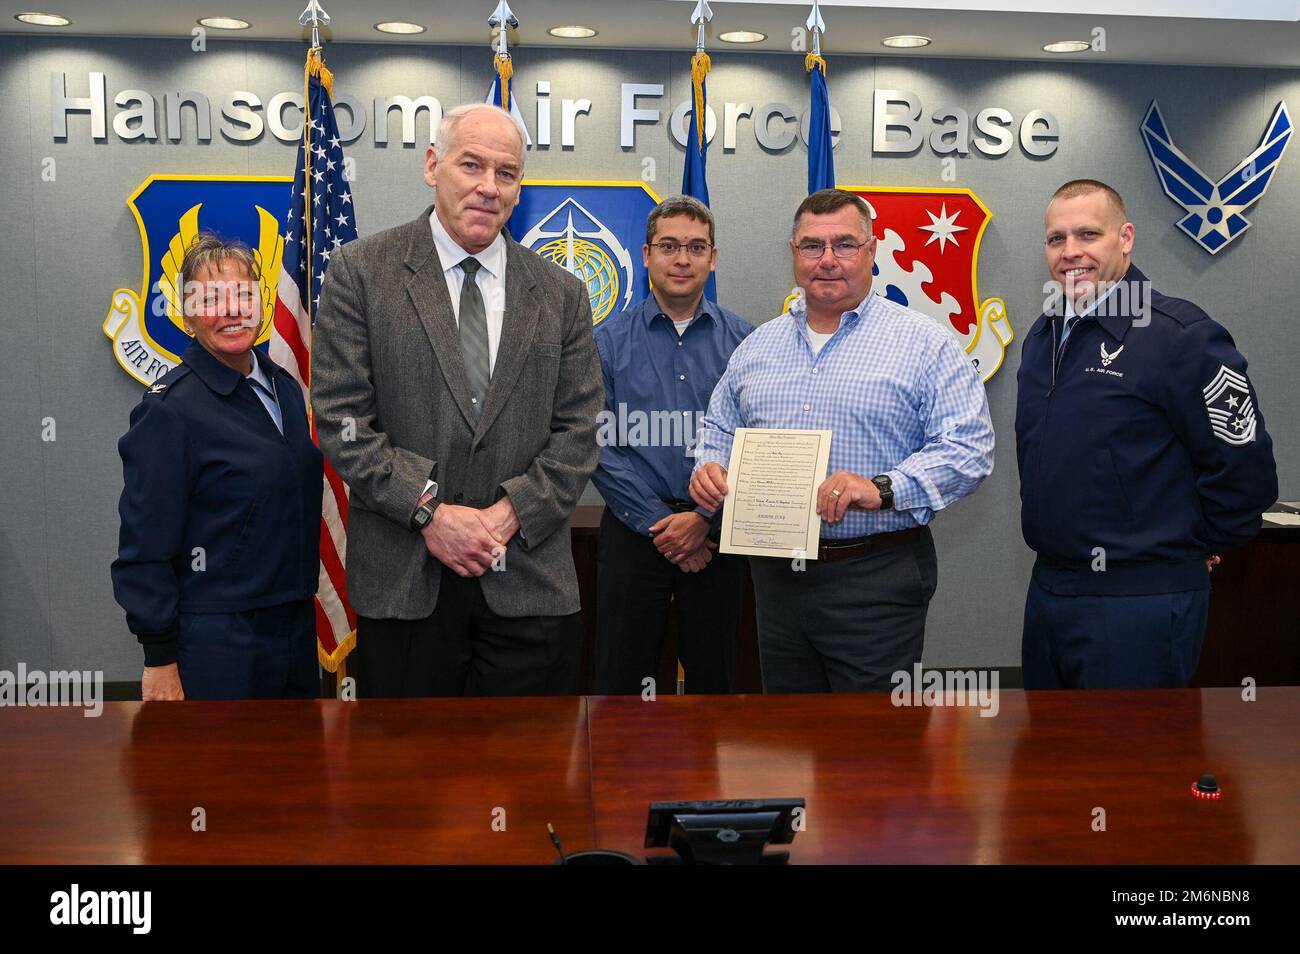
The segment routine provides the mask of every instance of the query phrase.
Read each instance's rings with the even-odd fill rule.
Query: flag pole
[[[714,16],[707,0],[697,0],[690,17],[691,23],[696,26],[696,40],[694,53],[691,59],[692,106],[685,150],[681,193],[699,200],[706,208],[711,205],[706,172],[708,138],[707,133],[708,113],[706,79],[711,70],[711,60],[705,49],[706,25]],[[704,291],[705,299],[717,302],[717,278],[711,271],[707,278]]]
[[[308,356],[314,354],[314,322],[313,269],[312,174],[312,127],[310,89],[311,76],[316,73],[328,91],[332,85],[332,76],[324,67],[319,29],[321,25],[329,26],[331,18],[317,0],[310,0],[298,20],[301,26],[311,25],[311,39],[304,70],[303,127],[303,160],[304,164],[303,209],[304,242],[306,254],[307,292],[305,298]],[[333,675],[332,696],[338,698],[339,688],[347,677],[346,655],[337,662]],[[312,438],[316,441],[314,414],[310,397],[311,383],[314,379],[309,368],[306,404]],[[318,656],[321,652],[320,633],[317,637]]]
[[[813,51],[809,59],[815,57],[825,71],[825,63],[821,56],[821,48],[820,43],[822,34],[825,30],[825,24],[821,14],[818,0],[812,0],[812,9],[806,23],[806,28],[813,33]],[[807,64],[806,68],[810,73],[812,66]]]
[[[830,128],[830,108],[827,84],[827,64],[821,52],[821,40],[826,28],[818,0],[812,0],[812,7],[805,26],[813,35],[813,50],[805,57],[805,68],[810,78],[810,101],[808,147],[809,165],[808,193],[835,186],[833,151]]]
[[[304,218],[308,276],[312,274],[312,227],[311,218],[312,202],[307,194],[311,189],[311,132],[310,77],[312,73],[313,59],[320,61],[320,45],[319,28],[321,24],[328,26],[332,20],[316,0],[309,0],[308,5],[299,18],[300,25],[311,24],[312,36],[304,76],[303,130],[304,140]],[[306,305],[309,328],[313,327],[314,319],[313,297],[310,293],[311,286],[309,281]]]
[[[319,29],[319,25],[330,26],[331,18],[321,7],[318,0],[309,0],[308,6],[299,17],[299,25],[306,26],[310,21],[312,30],[311,43],[311,49],[320,49]]]
[[[500,79],[501,101],[500,105],[507,113],[511,112],[509,86],[513,70],[512,58],[508,50],[508,29],[518,29],[519,21],[511,10],[506,0],[501,0],[486,22],[495,30],[494,51],[494,68]]]
[[[812,51],[805,56],[805,69],[810,79],[810,99],[808,143],[808,194],[834,186],[833,149],[830,132],[829,96],[826,85],[827,64],[821,53],[821,40],[826,28],[818,0],[812,0],[810,13],[804,25],[812,35]],[[796,286],[786,298],[783,307],[783,313],[788,311],[793,303],[802,298],[804,290]]]
[[[713,14],[706,0],[699,0],[691,15],[691,22],[697,25],[696,50],[691,62],[694,109],[694,117],[697,136],[697,148],[703,151],[706,123],[704,84],[705,78],[711,69],[711,61],[705,50],[705,26],[712,18]]]

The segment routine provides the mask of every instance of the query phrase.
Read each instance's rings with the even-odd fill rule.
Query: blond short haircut
[[[185,289],[196,273],[205,269],[219,272],[227,262],[235,262],[247,273],[254,282],[261,282],[260,267],[251,248],[241,241],[225,239],[214,232],[201,230],[186,251],[179,271]],[[184,302],[187,311],[191,297],[186,294]]]

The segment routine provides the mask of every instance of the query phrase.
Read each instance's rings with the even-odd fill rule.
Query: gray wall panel
[[[9,346],[4,349],[4,371],[0,375],[0,405],[4,406],[0,471],[4,518],[0,520],[0,669],[13,670],[20,661],[31,667],[48,667],[50,658],[49,577],[45,536],[41,531],[45,506],[46,445],[42,442],[41,357],[33,341],[40,318],[36,309],[39,286],[58,279],[52,270],[37,267],[32,248],[38,225],[33,213],[34,192],[39,189],[57,189],[57,183],[42,182],[40,164],[33,164],[31,155],[32,131],[25,105],[29,83],[26,41],[7,40],[0,51],[0,164],[6,186],[0,189],[0,220],[5,238],[0,261],[0,292],[5,306],[4,328]]]

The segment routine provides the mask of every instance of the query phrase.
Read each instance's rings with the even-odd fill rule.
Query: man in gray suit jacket
[[[434,205],[412,222],[335,249],[314,323],[312,401],[321,448],[349,487],[347,593],[357,613],[360,694],[370,696],[562,694],[576,692],[582,635],[568,518],[597,463],[596,418],[605,400],[587,289],[579,279],[514,242],[502,229],[518,200],[524,161],[524,141],[516,121],[494,105],[472,104],[448,112],[425,159],[424,180],[435,189]]]

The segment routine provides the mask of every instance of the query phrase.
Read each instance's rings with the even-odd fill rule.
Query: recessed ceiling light
[[[71,21],[65,17],[58,15],[34,12],[26,12],[15,15],[16,20],[33,25],[61,27],[69,25]]]
[[[589,38],[597,35],[597,31],[589,27],[577,25],[551,27],[547,32],[551,35],[560,38]]]
[[[1063,40],[1050,43],[1042,47],[1043,51],[1051,53],[1074,53],[1086,51],[1091,49],[1091,45],[1088,41],[1074,40]]]
[[[741,30],[737,31],[724,32],[718,36],[720,40],[731,43],[756,43],[767,39],[767,35],[760,32]]]
[[[375,24],[374,27],[377,31],[390,34],[407,35],[421,34],[427,30],[423,25],[402,21],[386,21]]]
[[[247,29],[251,26],[249,22],[238,18],[221,16],[199,18],[198,25],[213,29],[228,30],[240,30]]]
[[[883,38],[881,42],[885,47],[906,49],[924,47],[929,45],[933,42],[931,38],[918,35],[896,35]]]

